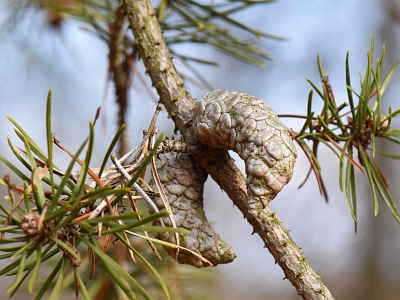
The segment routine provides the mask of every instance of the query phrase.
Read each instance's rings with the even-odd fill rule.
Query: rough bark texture
[[[232,262],[236,256],[233,250],[227,243],[222,240],[218,234],[207,220],[203,208],[203,193],[204,183],[207,178],[207,172],[202,168],[197,167],[192,157],[185,153],[173,152],[159,153],[156,162],[160,180],[165,190],[166,195],[171,207],[177,227],[190,230],[190,233],[186,235],[179,235],[180,245],[188,249],[201,255],[214,265]],[[210,266],[198,257],[184,250],[180,250],[177,258],[178,262],[192,265],[199,268]],[[157,237],[162,240],[175,244],[175,235],[170,233],[158,233]],[[164,205],[161,197],[153,197],[155,203],[160,210],[164,210]],[[169,247],[165,247],[166,251],[174,258],[176,257],[176,250]],[[169,217],[163,219],[165,226],[173,227]],[[151,181],[151,186],[155,188],[155,183]]]
[[[149,1],[125,1],[127,6],[128,18],[138,46],[140,55],[146,67],[146,71],[151,78],[153,85],[156,89],[160,97],[160,101],[165,106],[177,129],[181,131],[182,135],[186,138],[194,136],[193,134],[187,134],[186,131],[190,126],[192,121],[191,112],[196,102],[191,98],[189,93],[184,86],[184,82],[177,72],[172,62],[171,56],[163,39],[160,27],[155,15],[154,10]],[[189,141],[185,140],[193,144],[193,140]]]
[[[154,85],[160,96],[160,101],[164,104],[175,123],[176,128],[180,130],[186,142],[192,145],[197,145],[198,149],[194,155],[196,159],[229,196],[238,207],[259,235],[284,272],[286,278],[290,280],[300,295],[305,299],[334,299],[329,291],[312,269],[273,211],[267,206],[258,214],[253,215],[249,213],[249,209],[247,201],[247,189],[245,179],[233,161],[229,156],[226,150],[216,149],[198,143],[192,124],[193,109],[195,104],[184,86],[183,82],[172,63],[169,52],[162,37],[161,31],[150,2],[146,0],[125,0],[131,27],[139,47],[139,51]]]

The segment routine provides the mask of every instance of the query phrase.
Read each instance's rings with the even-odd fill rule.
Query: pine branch
[[[327,287],[323,284],[319,276],[317,276],[276,215],[268,206],[259,214],[250,216],[247,200],[247,190],[244,177],[228,154],[227,150],[220,150],[201,145],[195,155],[200,164],[225,191],[247,219],[253,227],[283,270],[287,279],[293,284],[300,295],[305,299],[334,299]],[[199,145],[192,126],[193,109],[195,103],[186,89],[172,62],[170,54],[163,39],[159,24],[156,18],[153,8],[149,0],[125,0],[130,25],[135,37],[142,58],[153,83],[160,97],[159,101],[163,103],[178,129],[190,145]]]

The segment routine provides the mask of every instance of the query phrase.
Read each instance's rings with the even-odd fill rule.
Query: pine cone
[[[250,214],[258,215],[291,179],[294,167],[297,152],[287,128],[281,123],[276,114],[263,100],[244,93],[232,92],[217,90],[208,93],[196,103],[194,116],[194,124],[197,137],[203,143],[212,147],[235,151],[245,162],[247,177],[246,181]]]
[[[180,235],[180,245],[193,251],[201,255],[212,263],[214,266],[221,263],[228,263],[234,260],[236,256],[233,249],[228,244],[221,240],[218,234],[207,220],[203,208],[203,189],[204,183],[207,177],[207,173],[195,164],[192,158],[187,153],[170,152],[158,153],[157,166],[158,173],[172,210],[177,227],[190,230],[190,234]],[[183,250],[179,250],[178,262],[192,265],[199,268],[209,266],[199,258],[188,252]],[[172,233],[158,233],[156,238],[175,244],[175,235]],[[164,209],[163,201],[159,196],[152,199],[160,210]],[[165,247],[166,251],[175,259],[176,249]],[[165,226],[172,227],[171,220],[167,217],[163,219]],[[154,182],[151,182],[152,187],[155,187]]]

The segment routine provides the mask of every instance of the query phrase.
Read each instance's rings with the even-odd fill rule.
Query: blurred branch
[[[399,2],[396,0],[384,0],[384,5],[383,5],[387,12],[387,13],[391,19],[397,22],[400,22],[400,11]]]
[[[312,269],[303,255],[279,220],[274,212],[267,206],[260,215],[253,216],[248,213],[247,195],[245,179],[227,152],[200,145],[196,157],[200,164],[227,193],[253,227],[283,270],[287,279],[289,279],[301,296],[306,299],[333,299],[329,291]],[[192,126],[192,110],[194,106],[194,101],[186,89],[171,60],[170,54],[163,39],[160,27],[150,1],[143,0],[139,1],[125,0],[130,24],[138,45],[140,54],[155,87],[160,97],[160,101],[166,107],[178,130],[182,133],[186,142],[192,145],[199,145]]]
[[[128,43],[124,40],[126,39],[124,29],[125,10],[123,5],[119,5],[115,10],[114,14],[115,16],[112,22],[109,22],[109,38],[108,42],[109,54],[109,70],[110,76],[114,83],[115,89],[116,101],[118,105],[118,127],[120,127],[124,124],[126,124],[126,115],[129,101],[129,89],[131,82],[131,78],[135,68],[134,66],[138,57],[138,52],[135,43],[131,41]],[[128,143],[125,131],[121,136],[119,143],[120,143],[118,151],[119,157],[128,152]],[[125,48],[125,44],[130,45]]]

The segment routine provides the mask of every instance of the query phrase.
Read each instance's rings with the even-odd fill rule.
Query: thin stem
[[[288,231],[284,228],[274,212],[267,206],[261,214],[253,216],[249,214],[247,199],[247,189],[244,177],[226,150],[215,149],[201,145],[198,151],[192,154],[199,163],[226,192],[251,224],[284,272],[286,278],[290,280],[300,295],[305,299],[334,299],[328,289],[322,282],[320,277],[316,275],[299,249],[289,235]],[[125,0],[127,8],[129,22],[137,43],[139,51],[147,70],[164,106],[189,145],[196,146],[197,140],[192,124],[194,102],[184,85],[171,60],[171,56],[163,39],[160,27],[151,4],[149,0]]]
[[[133,184],[133,186],[137,192],[141,195],[146,202],[151,208],[155,213],[159,212],[158,208],[157,207],[154,203],[149,197],[140,187],[135,181]],[[133,178],[126,172],[126,171],[114,154],[112,154],[111,157],[111,159],[114,164],[125,178],[129,181]],[[161,223],[163,224],[162,220],[160,218]]]
[[[277,114],[279,118],[285,117],[296,118],[306,119],[309,117],[305,115],[289,114]],[[311,119],[316,120],[317,120],[317,117],[314,117]]]

